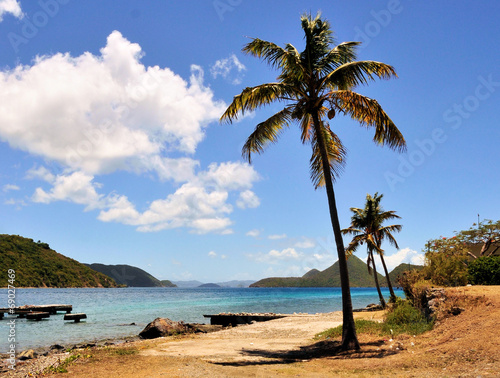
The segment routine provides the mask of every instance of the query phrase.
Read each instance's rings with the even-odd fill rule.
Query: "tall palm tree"
[[[385,307],[385,301],[380,290],[373,254],[374,250],[380,256],[384,270],[387,283],[390,293],[391,302],[395,302],[396,298],[385,262],[384,256],[384,252],[381,248],[382,241],[386,239],[399,250],[399,247],[392,233],[401,231],[402,225],[395,225],[383,226],[383,223],[388,220],[401,218],[393,211],[384,211],[380,204],[383,195],[376,192],[373,197],[368,193],[366,197],[365,209],[355,208],[350,208],[353,213],[351,220],[351,224],[349,228],[342,230],[343,234],[350,234],[355,235],[347,248],[345,252],[349,255],[355,252],[360,245],[366,242],[368,253],[367,263],[369,272],[373,269],[375,282],[378,292],[381,304]]]
[[[377,78],[388,79],[396,75],[394,68],[386,64],[373,61],[356,61],[356,48],[360,42],[345,42],[335,46],[329,21],[321,19],[319,12],[316,18],[306,14],[301,17],[301,23],[305,36],[305,49],[300,53],[291,43],[281,47],[273,43],[256,38],[244,46],[243,52],[262,59],[272,67],[280,71],[277,81],[246,88],[236,96],[222,116],[220,120],[230,123],[240,115],[275,102],[284,103],[284,108],[266,120],[258,124],[243,146],[242,154],[251,163],[251,153],[262,153],[270,143],[275,143],[285,128],[296,122],[300,126],[302,143],[310,143],[312,147],[312,156],[310,160],[311,178],[315,187],[326,186],[330,215],[338,253],[341,280],[343,313],[342,349],[359,349],[353,317],[347,263],[337,211],[333,186],[333,179],[344,165],[346,151],[338,136],[331,130],[326,119],[332,119],[341,112],[365,126],[375,128],[374,141],[381,145],[386,144],[393,149],[404,150],[406,146],[403,136],[377,101],[354,92],[353,88],[361,84],[367,84]]]

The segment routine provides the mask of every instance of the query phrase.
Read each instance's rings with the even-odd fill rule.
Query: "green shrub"
[[[410,301],[400,300],[396,304],[387,314],[384,320],[383,327],[384,333],[399,334],[403,333],[415,335],[420,334],[433,328],[433,322],[427,320],[423,313],[418,309],[411,305]]]
[[[500,285],[500,256],[492,256],[488,257],[480,257],[476,259],[470,263],[468,269],[469,279],[472,284],[483,285]]]

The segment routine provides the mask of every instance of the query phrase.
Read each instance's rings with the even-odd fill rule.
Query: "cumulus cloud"
[[[9,71],[0,71],[0,138],[14,148],[23,150],[62,167],[62,174],[55,175],[43,166],[30,169],[25,178],[44,180],[51,187],[38,187],[32,197],[33,202],[48,204],[55,201],[67,201],[85,206],[85,210],[99,210],[98,219],[104,222],[117,222],[137,227],[137,231],[148,232],[183,227],[197,233],[216,232],[223,234],[232,233],[230,215],[233,211],[229,193],[236,192],[236,206],[243,209],[260,205],[258,197],[250,190],[259,176],[249,164],[237,162],[211,163],[204,171],[193,157],[199,143],[203,140],[208,124],[218,119],[227,105],[220,101],[215,100],[212,91],[203,84],[203,70],[198,66],[192,66],[190,80],[185,80],[168,68],[146,67],[140,62],[144,53],[139,45],[129,41],[117,30],[108,36],[106,45],[97,56],[88,52],[76,57],[61,53],[38,57],[28,66],[20,65]],[[151,201],[146,209],[139,208],[125,195],[114,192],[106,193],[96,177],[126,170],[132,174],[154,173],[161,180],[168,180],[176,184],[175,191],[162,198]]]
[[[243,72],[246,71],[246,67],[239,61],[235,54],[231,54],[228,58],[221,59],[216,61],[216,63],[212,66],[210,71],[214,79],[220,76],[228,80],[235,85],[241,84],[243,76]]]
[[[18,18],[22,18],[23,14],[20,3],[16,0],[0,0],[0,22],[3,20],[3,16],[7,13],[11,14],[16,17]]]
[[[242,209],[251,208],[255,208],[259,206],[260,204],[260,200],[254,192],[250,190],[246,190],[246,191],[241,192],[239,198],[236,203],[237,206]]]
[[[208,254],[208,256],[212,258],[216,258],[217,257],[217,253],[213,251],[210,251]]]
[[[391,255],[384,255],[384,259],[386,263],[387,268],[389,272],[402,263],[409,263],[415,265],[424,265],[424,254],[413,250],[409,248],[405,248],[399,250]],[[379,270],[382,268],[380,261],[377,257],[375,260],[378,266],[380,264]]]
[[[168,154],[175,153],[192,154],[204,136],[204,130],[209,123],[218,119],[225,107],[224,102],[214,100],[212,91],[203,84],[203,71],[194,65],[188,82],[167,68],[144,66],[140,60],[143,54],[139,45],[128,41],[116,30],[108,36],[106,46],[96,55],[85,53],[76,57],[60,53],[50,56],[37,57],[31,66],[17,66],[13,70],[0,72],[0,136],[12,146],[61,164],[74,170],[82,170],[90,174],[105,174],[120,170],[143,172],[153,171],[162,179],[176,179],[180,176],[184,180],[198,164],[189,157],[174,161]]]
[[[147,210],[141,213],[134,206],[125,196],[118,196],[108,202],[108,208],[101,211],[99,219],[106,222],[114,221],[137,226],[139,231],[147,232],[180,227],[187,227],[198,233],[217,232],[226,234],[231,232],[227,229],[232,223],[228,216],[233,210],[233,206],[228,203],[229,192],[242,190],[252,186],[253,182],[258,179],[258,173],[248,164],[232,162],[232,163],[211,164],[208,170],[202,172],[190,181],[184,184],[166,198],[153,201]]]

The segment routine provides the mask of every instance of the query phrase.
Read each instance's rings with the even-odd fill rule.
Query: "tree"
[[[366,197],[366,201],[364,209],[354,208],[349,209],[353,212],[351,219],[351,226],[341,231],[345,234],[355,235],[346,250],[347,255],[354,253],[360,245],[366,243],[368,254],[367,266],[370,274],[373,268],[374,278],[382,307],[386,306],[384,299],[379,286],[373,253],[375,250],[380,257],[384,270],[392,302],[395,302],[396,298],[385,262],[383,251],[381,248],[382,241],[386,239],[397,248],[399,248],[392,232],[400,232],[402,225],[395,225],[383,226],[384,222],[391,219],[400,218],[394,211],[384,211],[380,204],[383,194],[378,195],[378,191],[373,197],[368,193]]]
[[[500,220],[494,222],[491,220],[485,220],[474,225],[468,230],[461,231],[458,233],[455,232],[457,238],[469,245],[482,245],[478,255],[468,252],[469,256],[475,259],[479,257],[487,257],[491,256],[500,249]]]
[[[312,145],[312,156],[310,160],[311,179],[316,188],[326,186],[331,221],[337,247],[341,280],[343,313],[342,349],[359,349],[354,323],[347,265],[333,186],[333,179],[344,165],[346,151],[338,136],[330,129],[326,117],[331,120],[339,113],[347,115],[364,126],[375,128],[374,142],[381,145],[387,144],[393,149],[404,150],[406,146],[403,136],[377,101],[352,91],[356,86],[370,82],[377,78],[388,79],[396,75],[393,67],[383,63],[372,61],[356,61],[356,48],[360,42],[345,42],[335,46],[329,22],[322,19],[319,13],[315,18],[308,14],[301,16],[301,23],[305,36],[305,49],[300,53],[292,44],[286,44],[283,48],[273,43],[256,38],[244,46],[243,52],[262,59],[280,72],[276,82],[262,84],[254,87],[248,87],[235,97],[220,119],[230,123],[245,113],[276,102],[284,103],[284,108],[266,120],[258,124],[243,146],[242,154],[251,163],[251,153],[262,153],[270,143],[276,143],[281,133],[294,122],[298,123],[301,131],[301,141]]]

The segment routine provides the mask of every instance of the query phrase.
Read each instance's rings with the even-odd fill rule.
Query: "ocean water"
[[[323,313],[341,310],[341,288],[182,288],[115,288],[113,289],[16,289],[15,301],[16,306],[28,304],[36,305],[49,304],[73,304],[73,313],[87,313],[87,319],[79,323],[63,321],[63,312],[40,321],[18,319],[14,316],[7,315],[0,322],[0,353],[8,353],[10,343],[8,338],[12,336],[12,320],[15,319],[15,343],[17,351],[57,344],[68,345],[137,335],[148,323],[158,317],[164,317],[177,321],[208,323],[209,319],[203,317],[204,314],[215,314],[223,312]],[[361,308],[371,303],[378,303],[378,296],[375,288],[351,288],[353,308]],[[7,307],[8,294],[6,289],[0,289],[0,307]],[[382,289],[384,296],[389,297],[388,289]],[[397,291],[396,295],[403,296],[402,291]]]

